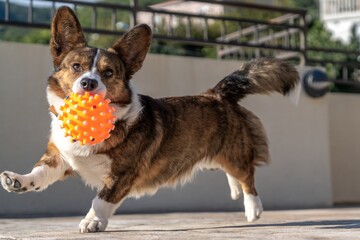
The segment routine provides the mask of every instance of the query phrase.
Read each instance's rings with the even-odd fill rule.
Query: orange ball
[[[65,136],[70,136],[73,142],[79,141],[81,145],[89,144],[92,145],[101,142],[110,137],[110,132],[115,128],[114,124],[117,118],[113,114],[115,109],[109,105],[110,101],[109,99],[104,99],[100,94],[92,95],[87,92],[84,95],[73,93],[68,97],[64,99],[64,105],[60,107],[61,114],[59,116],[59,120],[63,122],[61,126],[65,131]]]

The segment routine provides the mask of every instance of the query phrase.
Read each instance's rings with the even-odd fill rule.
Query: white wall
[[[270,147],[270,151],[272,158],[272,162],[268,167],[260,168],[259,173],[258,184],[260,193],[264,194],[264,201],[272,207],[280,208],[285,207],[302,207],[329,206],[332,202],[332,196],[330,168],[330,157],[328,123],[328,97],[320,99],[313,99],[309,98],[303,94],[298,106],[294,107],[292,103],[277,96],[271,97],[255,96],[245,100],[244,105],[255,111],[263,121],[269,137]]]
[[[360,109],[359,111],[360,98],[360,94],[349,94],[338,93],[330,95],[330,103],[331,107],[329,112],[330,116],[330,131],[331,153],[332,175],[333,197],[334,202],[339,204],[360,203],[360,189],[359,185],[360,181],[360,149],[359,145],[360,133]]]
[[[250,96],[240,103],[252,110],[262,119],[269,136],[272,159],[271,165],[258,168],[257,187],[263,200],[265,209],[276,208],[326,207],[332,204],[332,194],[330,170],[330,154],[328,109],[329,97],[314,100],[302,95],[298,106],[294,106],[288,99],[278,95],[271,96]],[[0,118],[0,170],[11,170],[21,173],[26,173],[40,157],[46,145],[50,121],[45,94],[46,80],[51,70],[51,61],[47,46],[10,43],[0,43],[0,101],[1,105]],[[154,97],[193,94],[202,92],[213,86],[223,77],[236,69],[240,63],[233,61],[223,61],[195,58],[154,55],[149,55],[142,70],[135,76],[134,81],[139,92]],[[241,201],[232,201],[224,174],[218,171],[199,173],[192,183],[177,189],[162,189],[154,197],[147,197],[137,200],[126,200],[118,212],[208,211],[238,210],[243,208]],[[47,214],[77,214],[87,212],[95,193],[83,185],[78,177],[54,184],[42,193],[28,193],[20,195],[0,190],[0,215]]]

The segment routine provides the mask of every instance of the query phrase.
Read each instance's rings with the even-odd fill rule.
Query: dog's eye
[[[103,77],[108,78],[112,77],[113,75],[113,71],[110,69],[106,69],[103,73]]]
[[[72,69],[76,72],[80,72],[82,69],[79,63],[76,63],[72,65]]]

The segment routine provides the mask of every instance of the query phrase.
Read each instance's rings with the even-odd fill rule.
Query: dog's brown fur
[[[290,65],[277,59],[266,59],[254,60],[244,64],[238,70],[224,78],[213,88],[198,96],[173,97],[156,99],[143,95],[137,95],[130,86],[131,76],[140,69],[150,46],[151,38],[151,29],[145,25],[137,26],[122,36],[109,50],[100,50],[88,47],[80,25],[74,13],[68,7],[61,7],[55,16],[52,25],[52,37],[50,45],[55,71],[48,79],[48,93],[60,100],[69,95],[76,79],[80,78],[84,72],[92,70],[95,61],[96,67],[106,88],[106,98],[121,109],[133,104],[134,97],[140,101],[141,110],[131,122],[127,117],[119,118],[110,138],[97,146],[91,148],[87,156],[90,164],[98,156],[105,156],[111,163],[106,175],[102,177],[98,197],[108,203],[119,204],[127,195],[136,196],[153,192],[163,185],[171,185],[188,180],[196,169],[204,166],[220,168],[238,181],[246,194],[257,196],[254,181],[255,166],[267,163],[269,159],[268,144],[264,128],[259,119],[251,112],[238,104],[238,101],[247,95],[257,93],[264,94],[274,91],[286,94],[294,87],[298,80],[298,72]],[[52,140],[56,137],[53,132],[47,151],[35,167],[47,166],[43,169],[61,168],[58,178],[60,179],[74,171],[83,176],[82,170],[74,167],[83,157],[63,147],[59,142]],[[14,183],[23,177],[7,171],[1,175],[2,185],[9,191],[22,191],[13,186],[9,186],[9,182]],[[80,231],[93,231],[97,229],[86,225],[86,229]],[[74,69],[74,63],[81,67]],[[69,162],[66,156],[73,156]],[[32,189],[27,187],[27,192]],[[108,75],[111,70],[112,76]]]
[[[110,202],[117,202],[133,188],[138,189],[157,188],[164,184],[172,185],[190,174],[196,164],[205,159],[209,164],[217,165],[243,182],[245,189],[249,189],[249,193],[257,195],[251,179],[248,184],[248,179],[253,178],[254,166],[268,161],[268,151],[267,142],[264,130],[258,118],[250,112],[234,103],[230,103],[207,94],[203,96],[194,96],[175,98],[166,98],[156,100],[146,96],[141,96],[143,110],[140,118],[129,130],[124,141],[116,147],[106,152],[114,160],[112,164],[112,184],[101,190],[100,196]],[[118,193],[113,196],[112,191]],[[124,185],[129,187],[124,189]]]

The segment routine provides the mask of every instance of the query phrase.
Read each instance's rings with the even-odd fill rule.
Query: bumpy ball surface
[[[79,141],[82,145],[87,144],[93,145],[94,144],[99,143],[110,137],[110,131],[114,129],[114,123],[116,119],[113,114],[115,109],[109,105],[110,101],[109,99],[105,99],[100,95],[90,95],[88,92],[82,95],[75,93],[72,94],[64,100],[64,105],[60,107],[61,113],[59,116],[59,120],[63,122],[61,127],[65,129],[65,136],[70,136],[73,142]]]

